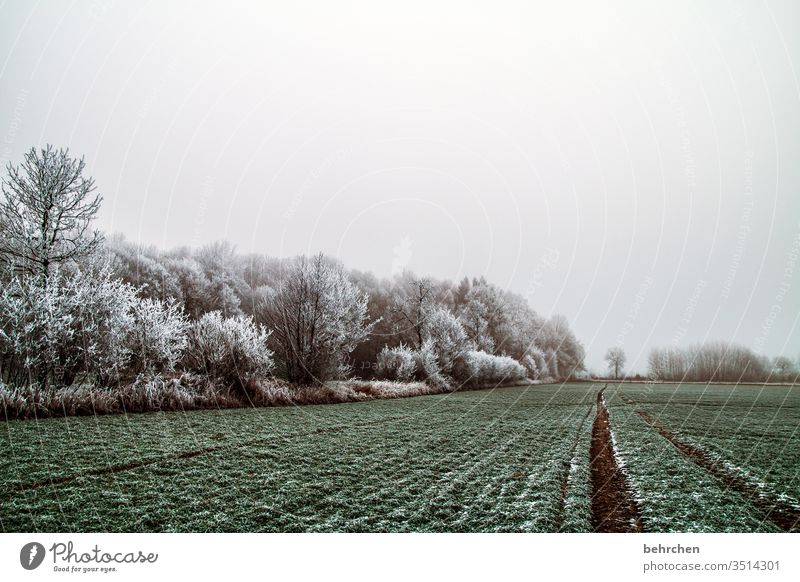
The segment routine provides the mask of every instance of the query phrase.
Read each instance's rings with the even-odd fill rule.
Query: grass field
[[[599,384],[541,385],[336,405],[221,410],[4,422],[0,432],[0,528],[10,531],[592,531],[592,498],[600,484],[591,476],[589,452]],[[774,502],[788,512],[798,508],[800,449],[800,388],[649,385],[609,385],[605,393],[615,450],[646,531],[781,531],[764,506]],[[683,451],[663,435],[688,443]],[[710,457],[721,466],[708,469]]]

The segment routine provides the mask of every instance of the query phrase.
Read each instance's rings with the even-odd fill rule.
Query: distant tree
[[[761,382],[766,380],[773,369],[772,362],[748,348],[725,342],[711,342],[704,344],[681,348],[674,347],[653,349],[648,358],[651,379],[698,382],[716,381],[721,382]]]
[[[619,346],[613,346],[606,351],[605,360],[608,366],[609,371],[613,372],[615,379],[618,379],[620,373],[623,369],[626,361],[626,356],[624,350]]]
[[[774,359],[772,368],[775,375],[779,377],[783,377],[791,375],[794,371],[794,367],[793,363],[790,358],[783,356],[778,356]]]
[[[350,371],[348,357],[355,347],[367,337],[372,326],[367,323],[367,298],[349,278],[342,267],[320,254],[312,258],[300,257],[289,266],[287,274],[277,284],[273,292],[264,298],[260,311],[260,318],[272,332],[276,358],[282,366],[289,381],[302,385],[320,384],[329,379],[343,376]]]
[[[68,151],[47,146],[42,149],[31,148],[25,155],[22,164],[15,166],[9,163],[7,167],[8,176],[2,183],[3,198],[0,202],[0,260],[14,271],[36,276],[45,284],[52,267],[71,260],[78,260],[91,254],[103,240],[98,232],[90,230],[90,226],[100,206],[101,198],[94,194],[94,179],[83,176],[85,160],[70,158]]]

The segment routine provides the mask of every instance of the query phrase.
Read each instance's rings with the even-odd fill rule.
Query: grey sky
[[[647,350],[654,345],[686,344],[709,339],[735,340],[770,355],[800,356],[800,86],[798,82],[800,4],[796,2],[741,2],[585,3],[390,3],[276,2],[263,6],[233,3],[12,1],[0,4],[0,160],[17,162],[29,146],[49,142],[83,155],[105,199],[99,227],[137,241],[168,247],[228,239],[244,250],[280,256],[320,250],[339,257],[348,265],[387,276],[404,265],[421,274],[452,278],[480,275],[525,295],[541,314],[564,313],[587,348],[589,366],[599,370],[606,347],[621,342],[634,368],[643,371]]]

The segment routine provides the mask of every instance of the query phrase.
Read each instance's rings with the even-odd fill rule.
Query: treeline
[[[739,382],[796,381],[797,373],[792,361],[783,355],[773,359],[757,354],[747,347],[729,344],[724,342],[712,342],[685,348],[670,347],[652,349],[648,358],[649,377],[655,380],[697,382],[720,382],[735,383]]]
[[[294,383],[305,384],[353,375],[366,379],[422,380],[438,384],[454,382],[473,385],[503,380],[552,380],[569,378],[583,369],[584,350],[561,315],[547,319],[538,315],[520,295],[498,288],[481,277],[455,282],[419,277],[410,272],[388,279],[379,279],[370,273],[348,270],[340,263],[324,256],[278,259],[258,254],[239,255],[227,242],[214,243],[195,250],[186,247],[169,251],[135,245],[115,236],[106,246],[114,276],[138,289],[142,297],[180,305],[190,319],[215,311],[226,317],[246,317],[272,331],[269,344],[276,355],[276,373]],[[340,323],[343,329],[322,332],[348,339],[347,345],[324,348],[313,343],[320,335],[318,317],[327,324]],[[319,304],[327,287],[339,294]],[[322,358],[321,353],[338,354],[329,361]],[[318,313],[304,313],[311,306],[317,306]]]
[[[7,415],[10,401],[19,413],[20,409],[96,407],[99,391],[121,395],[111,409],[178,407],[226,403],[298,401],[297,390],[318,394],[327,381],[357,378],[406,382],[410,393],[514,382],[568,378],[583,369],[583,350],[563,317],[542,318],[520,296],[500,289],[481,278],[454,282],[418,277],[411,273],[381,281],[370,274],[347,270],[342,264],[322,255],[281,259],[256,254],[240,255],[227,242],[167,251],[132,244],[119,237],[105,238],[90,226],[101,204],[92,180],[83,176],[84,162],[50,146],[29,151],[19,166],[9,165],[0,206],[0,388]],[[338,400],[402,395],[393,386],[380,382],[331,398]]]

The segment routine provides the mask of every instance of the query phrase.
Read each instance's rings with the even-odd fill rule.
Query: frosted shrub
[[[16,278],[0,289],[0,364],[4,381],[13,385],[30,385],[49,378],[48,362],[58,362],[58,345],[71,342],[73,333],[72,323],[73,318],[59,293],[54,288],[49,290],[40,286],[29,285]]]
[[[472,350],[467,352],[460,358],[455,369],[455,378],[462,383],[470,385],[498,384],[512,382],[521,382],[527,380],[527,372],[524,366],[513,358],[505,356],[496,356],[482,351]]]
[[[433,347],[433,340],[427,339],[419,350],[415,350],[403,345],[393,348],[385,347],[378,356],[378,369],[382,378],[406,382],[414,380],[426,382],[432,386],[443,387],[449,385],[447,378],[442,372],[437,355]]]
[[[217,380],[237,389],[244,390],[249,382],[268,375],[273,369],[273,353],[266,347],[270,333],[254,323],[251,318],[243,316],[224,318],[220,312],[215,311],[204,315],[192,325],[189,332],[186,362],[187,368],[194,372],[206,375],[210,380]]]
[[[100,384],[107,384],[117,379],[120,372],[127,364],[129,355],[125,338],[132,321],[130,308],[135,299],[135,290],[128,285],[112,278],[107,270],[91,273],[77,272],[66,278],[57,271],[50,275],[45,282],[30,278],[12,280],[0,293],[0,353],[5,378],[13,383],[30,385],[35,382],[45,389],[70,385],[76,381],[85,381],[90,375]]]
[[[391,348],[385,346],[379,354],[377,360],[377,365],[380,377],[406,382],[412,380],[414,376],[416,368],[416,361],[414,351],[406,346],[400,345],[399,347]]]
[[[177,305],[153,299],[146,298],[135,301],[132,306],[132,319],[128,340],[131,356],[130,369],[135,374],[169,373],[173,371],[183,355],[188,343],[188,332],[190,324]]]
[[[102,386],[109,386],[118,382],[121,374],[128,364],[130,357],[128,337],[133,324],[132,308],[137,302],[135,288],[111,276],[110,271],[104,268],[99,272],[88,272],[79,274],[71,278],[63,289],[67,302],[73,304],[75,340],[67,349],[78,366],[71,376],[69,372],[63,383],[68,386],[79,371],[91,375],[94,382]]]
[[[423,380],[433,386],[442,387],[448,385],[447,378],[443,375],[435,349],[433,340],[428,338],[419,349],[414,352],[416,367],[416,379]]]

